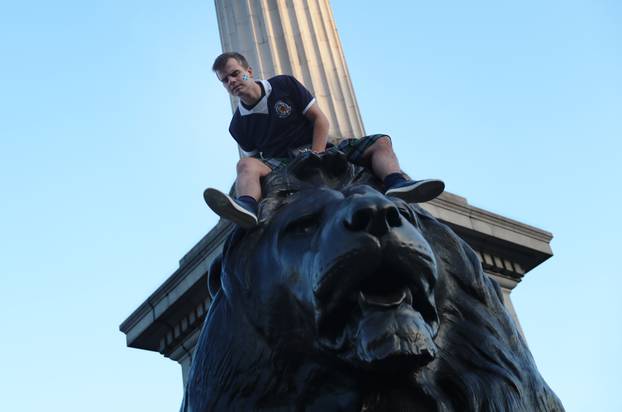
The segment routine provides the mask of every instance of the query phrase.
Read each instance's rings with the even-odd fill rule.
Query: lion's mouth
[[[421,281],[426,275],[412,276],[411,271],[417,272],[415,267],[404,268],[392,267],[382,261],[373,272],[366,275],[352,276],[348,279],[343,279],[342,288],[335,289],[318,313],[318,327],[320,335],[335,339],[341,332],[348,322],[362,317],[372,311],[391,311],[403,306],[420,313],[430,322],[436,322],[436,314],[434,309],[431,305],[430,298],[422,286]]]
[[[435,346],[432,340],[436,333],[438,320],[432,292],[435,278],[435,265],[432,257],[412,250],[389,246],[380,250],[358,254],[354,253],[335,265],[338,269],[325,273],[316,289],[317,307],[316,318],[319,338],[323,347],[343,359],[365,367],[375,368],[388,362],[393,366],[398,358],[400,363],[407,358],[410,364],[428,362],[434,357]]]
[[[364,311],[368,309],[376,307],[387,308],[398,306],[405,301],[408,305],[412,305],[412,294],[408,288],[402,289],[402,290],[390,292],[385,295],[377,294],[375,291],[371,292],[367,292],[359,291],[358,302],[360,308]]]

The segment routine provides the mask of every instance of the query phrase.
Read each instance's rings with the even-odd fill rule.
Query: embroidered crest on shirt
[[[291,113],[291,106],[281,100],[279,100],[275,103],[274,107],[276,114],[279,118],[284,118],[288,117]]]

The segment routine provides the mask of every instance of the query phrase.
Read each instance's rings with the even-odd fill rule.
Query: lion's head
[[[363,169],[350,164],[337,152],[320,157],[308,156],[265,178],[259,226],[249,231],[236,230],[228,240],[221,258],[210,269],[210,284],[214,299],[197,347],[187,385],[184,411],[277,409],[282,410],[373,410],[472,411],[564,410],[540,376],[524,342],[504,307],[499,287],[484,274],[474,252],[448,228],[419,207],[383,195],[375,178]]]

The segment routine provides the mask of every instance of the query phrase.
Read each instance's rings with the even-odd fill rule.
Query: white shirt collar
[[[272,89],[270,83],[266,80],[257,80],[264,86],[265,94],[253,108],[249,110],[245,108],[239,99],[238,104],[239,111],[241,116],[245,116],[251,114],[268,114],[268,105],[267,101]]]

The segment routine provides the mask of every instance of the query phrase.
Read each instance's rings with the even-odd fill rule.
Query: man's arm
[[[239,153],[241,158],[245,157],[249,157],[253,156],[259,152],[256,150],[248,151],[244,150],[238,143],[238,147]]]
[[[311,150],[317,153],[320,153],[324,151],[326,147],[328,139],[329,123],[328,119],[321,110],[317,102],[314,102],[303,115],[313,123],[313,134]]]

